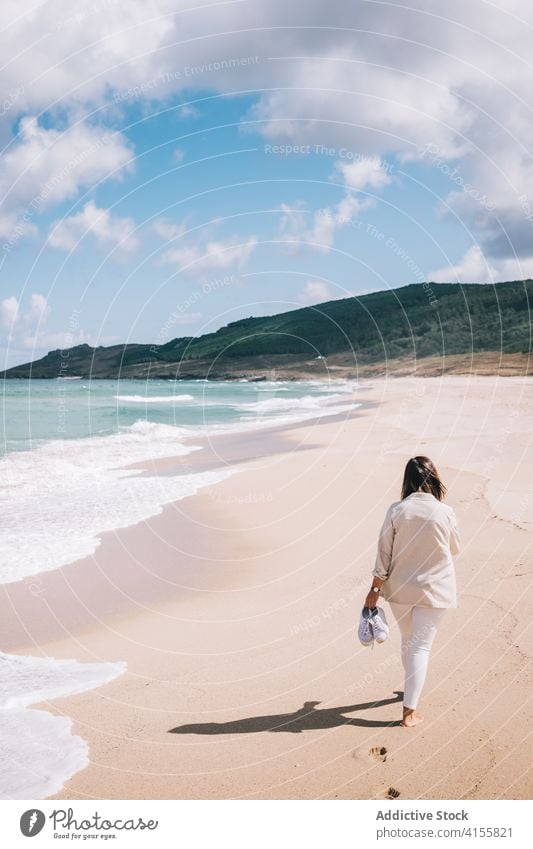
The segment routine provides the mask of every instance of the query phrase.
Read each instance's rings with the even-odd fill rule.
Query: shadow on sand
[[[348,725],[363,727],[393,727],[401,725],[401,720],[389,721],[371,720],[345,717],[344,715],[358,711],[372,709],[402,701],[403,693],[395,690],[395,697],[378,701],[352,705],[317,710],[316,706],[321,702],[313,701],[305,702],[302,708],[292,713],[251,717],[220,723],[187,724],[170,729],[169,733],[210,735],[267,732],[281,732],[298,733],[308,730],[318,730]]]

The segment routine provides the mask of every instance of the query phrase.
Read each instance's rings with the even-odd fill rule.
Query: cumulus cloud
[[[332,291],[328,284],[322,281],[308,280],[304,286],[298,296],[298,301],[302,304],[307,305],[319,303],[334,299],[334,296]]]
[[[198,109],[192,105],[188,104],[183,104],[178,111],[179,117],[185,120],[188,119],[195,119],[199,117],[200,113]]]
[[[286,203],[281,204],[282,216],[280,222],[280,230],[282,239],[289,248],[298,251],[303,244],[326,254],[333,246],[336,232],[352,222],[362,210],[369,208],[374,203],[373,198],[361,194],[368,189],[377,190],[387,185],[391,179],[383,162],[377,157],[362,157],[359,161],[349,162],[338,161],[335,165],[336,170],[342,177],[345,194],[337,204],[314,211],[309,211],[307,205],[302,201],[298,201],[291,205]]]
[[[290,250],[298,251],[304,244],[323,252],[329,251],[334,241],[334,235],[338,225],[328,208],[315,211],[309,211],[306,204],[302,201],[298,201],[293,204],[281,203],[282,214],[279,227],[282,240]]]
[[[476,283],[494,281],[495,269],[489,265],[482,252],[480,246],[472,246],[465,254],[458,264],[452,264],[433,271],[429,272],[428,279],[434,282],[449,282]]]
[[[516,257],[497,259],[490,259],[483,252],[480,246],[471,247],[456,264],[452,263],[431,272],[427,275],[427,279],[438,283],[446,282],[477,283],[498,282],[529,279],[533,279],[533,257],[523,259]]]
[[[165,252],[164,261],[169,263],[176,264],[180,272],[190,276],[194,276],[205,272],[222,270],[230,268],[242,269],[255,249],[258,240],[254,235],[244,241],[236,236],[225,240],[208,240],[204,243],[179,246],[174,247]]]
[[[449,0],[444,10],[441,0],[414,0],[409,4],[381,4],[310,0],[306,3],[254,0],[244,3],[208,2],[208,14],[190,0],[119,0],[108,2],[58,0],[37,5],[29,0],[6,0],[3,6],[4,89],[16,92],[0,122],[5,140],[19,115],[60,112],[73,122],[77,114],[104,107],[121,109],[121,93],[139,87],[148,101],[161,100],[190,90],[212,92],[257,91],[256,102],[247,118],[248,125],[271,139],[347,146],[371,158],[393,153],[407,164],[419,161],[428,169],[437,167],[422,157],[428,143],[436,145],[444,162],[460,163],[465,182],[490,198],[492,209],[480,208],[479,200],[464,188],[451,185],[446,201],[475,236],[486,256],[507,259],[533,256],[521,195],[530,203],[533,196],[533,168],[530,152],[533,122],[530,52],[532,7],[526,0],[487,5],[483,0]],[[8,183],[22,190],[22,209],[33,194],[10,168]],[[219,61],[252,56],[255,61],[242,65]],[[195,106],[182,106],[179,118],[194,117]],[[191,77],[185,68],[201,69]],[[355,181],[362,168],[353,168]],[[28,55],[28,44],[38,45]]]
[[[2,155],[2,168],[0,172],[0,196],[4,198],[0,215],[0,235],[14,239],[24,225],[34,226],[34,220],[38,214],[52,205],[76,196],[80,188],[90,186],[108,177],[121,178],[124,169],[131,168],[131,149],[125,138],[118,133],[111,133],[103,129],[81,123],[62,131],[44,128],[35,117],[26,117],[21,122],[17,141]]]
[[[90,335],[80,329],[74,332],[68,331],[59,331],[57,332],[37,329],[33,332],[28,332],[19,337],[16,341],[19,350],[31,351],[35,353],[40,353],[58,349],[64,350],[71,347],[85,343],[88,344],[94,344]],[[112,337],[112,341],[107,342],[106,344],[112,344],[119,341],[117,337]],[[99,339],[97,344],[104,344],[103,340]]]
[[[49,317],[50,310],[46,296],[39,293],[32,293],[24,309],[16,296],[11,295],[0,302],[0,322],[6,332],[3,337],[3,341],[8,342],[12,346],[25,349],[33,347],[36,336]]]
[[[56,108],[75,111],[81,106],[92,107],[106,103],[114,94],[140,86],[167,68],[158,50],[175,38],[180,10],[186,5],[179,0],[110,0],[79,0],[74,4],[68,0],[56,0],[52,3],[35,3],[30,0],[4,0],[2,7],[3,24],[0,39],[1,52],[4,58],[3,83],[6,90],[23,89],[13,108],[23,113]],[[160,96],[165,93],[162,79]],[[5,115],[6,122],[13,116]]]
[[[3,327],[10,331],[17,320],[19,312],[19,304],[18,300],[15,296],[11,296],[0,301],[0,320]]]
[[[244,239],[236,236],[225,238],[214,238],[212,234],[220,222],[216,219],[195,238],[187,237],[188,229],[186,221],[176,222],[162,215],[152,222],[151,229],[164,243],[176,243],[167,246],[162,255],[162,262],[175,265],[182,274],[193,277],[206,272],[234,268],[240,271],[249,259],[257,246],[258,240],[254,235]]]
[[[345,183],[348,188],[354,191],[361,191],[368,188],[375,189],[380,189],[392,181],[384,162],[377,156],[365,156],[348,162],[340,161],[336,163],[336,168],[340,172]]]
[[[12,355],[23,355],[27,360],[27,352],[31,351],[34,355],[58,348],[65,349],[82,343],[95,344],[114,344],[120,340],[115,336],[105,336],[97,340],[81,328],[59,331],[49,329],[47,325],[51,311],[47,298],[41,293],[32,293],[24,305],[13,295],[0,301],[0,326],[6,331],[0,334],[0,345]]]
[[[359,212],[372,204],[371,199],[359,199],[348,192],[340,202],[332,207],[325,207],[315,211],[309,210],[307,204],[300,200],[292,204],[282,203],[280,208],[282,212],[279,227],[281,239],[290,251],[298,252],[304,245],[323,253],[329,252],[333,246],[336,232],[352,222]]]
[[[123,218],[112,215],[108,209],[98,208],[93,201],[89,201],[80,212],[67,218],[57,220],[51,226],[48,240],[49,246],[68,251],[73,251],[87,234],[92,234],[100,245],[114,245],[122,251],[128,252],[134,250],[137,246],[137,240],[133,234],[135,223],[131,218]]]
[[[50,310],[46,297],[42,294],[34,293],[30,296],[30,301],[29,306],[23,317],[24,321],[31,326],[38,325],[46,320],[49,316]]]
[[[183,236],[186,231],[186,226],[185,222],[181,222],[177,223],[166,217],[161,216],[152,221],[152,230],[156,235],[166,242],[177,238]]]
[[[19,301],[15,295],[11,295],[0,302],[0,319],[3,327],[13,332],[17,329],[22,328],[32,328],[46,321],[49,315],[50,309],[46,297],[38,293],[34,293],[30,295],[29,302],[25,311],[21,311],[21,306]]]

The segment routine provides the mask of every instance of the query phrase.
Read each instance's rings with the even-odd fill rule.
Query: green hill
[[[517,364],[516,373],[528,373],[531,348],[531,309],[533,301],[533,280],[489,284],[414,284],[396,289],[336,300],[267,317],[252,317],[233,322],[215,332],[198,337],[176,338],[161,346],[133,344],[93,348],[85,344],[62,352],[57,350],[34,362],[12,368],[1,375],[7,378],[23,377],[48,378],[57,376],[167,378],[206,377],[217,378],[246,376],[260,378],[273,371],[280,377],[315,375],[327,368],[337,369],[347,374],[375,373],[381,370],[424,372],[424,362],[431,362],[438,371],[447,370],[446,364],[462,362],[461,371],[476,371],[475,363],[493,363],[481,369],[492,373],[507,362]]]

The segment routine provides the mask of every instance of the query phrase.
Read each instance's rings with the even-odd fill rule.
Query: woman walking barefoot
[[[432,461],[424,456],[415,456],[406,464],[400,501],[394,503],[389,507],[379,536],[378,549],[371,590],[366,597],[365,606],[375,608],[380,594],[388,601],[401,632],[401,655],[405,673],[402,726],[409,727],[419,724],[424,717],[416,711],[426,677],[430,650],[445,609],[457,607],[455,574],[452,555],[459,552],[459,535],[454,511],[442,502],[447,492]]]

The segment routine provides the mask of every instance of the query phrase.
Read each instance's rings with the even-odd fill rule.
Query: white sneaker
[[[383,643],[389,635],[389,627],[387,623],[384,611],[382,608],[378,608],[372,610],[369,622],[373,635],[377,643]]]
[[[360,641],[363,646],[368,646],[372,644],[374,640],[374,636],[371,624],[371,611],[368,607],[364,607],[361,613],[358,631],[358,636]]]

